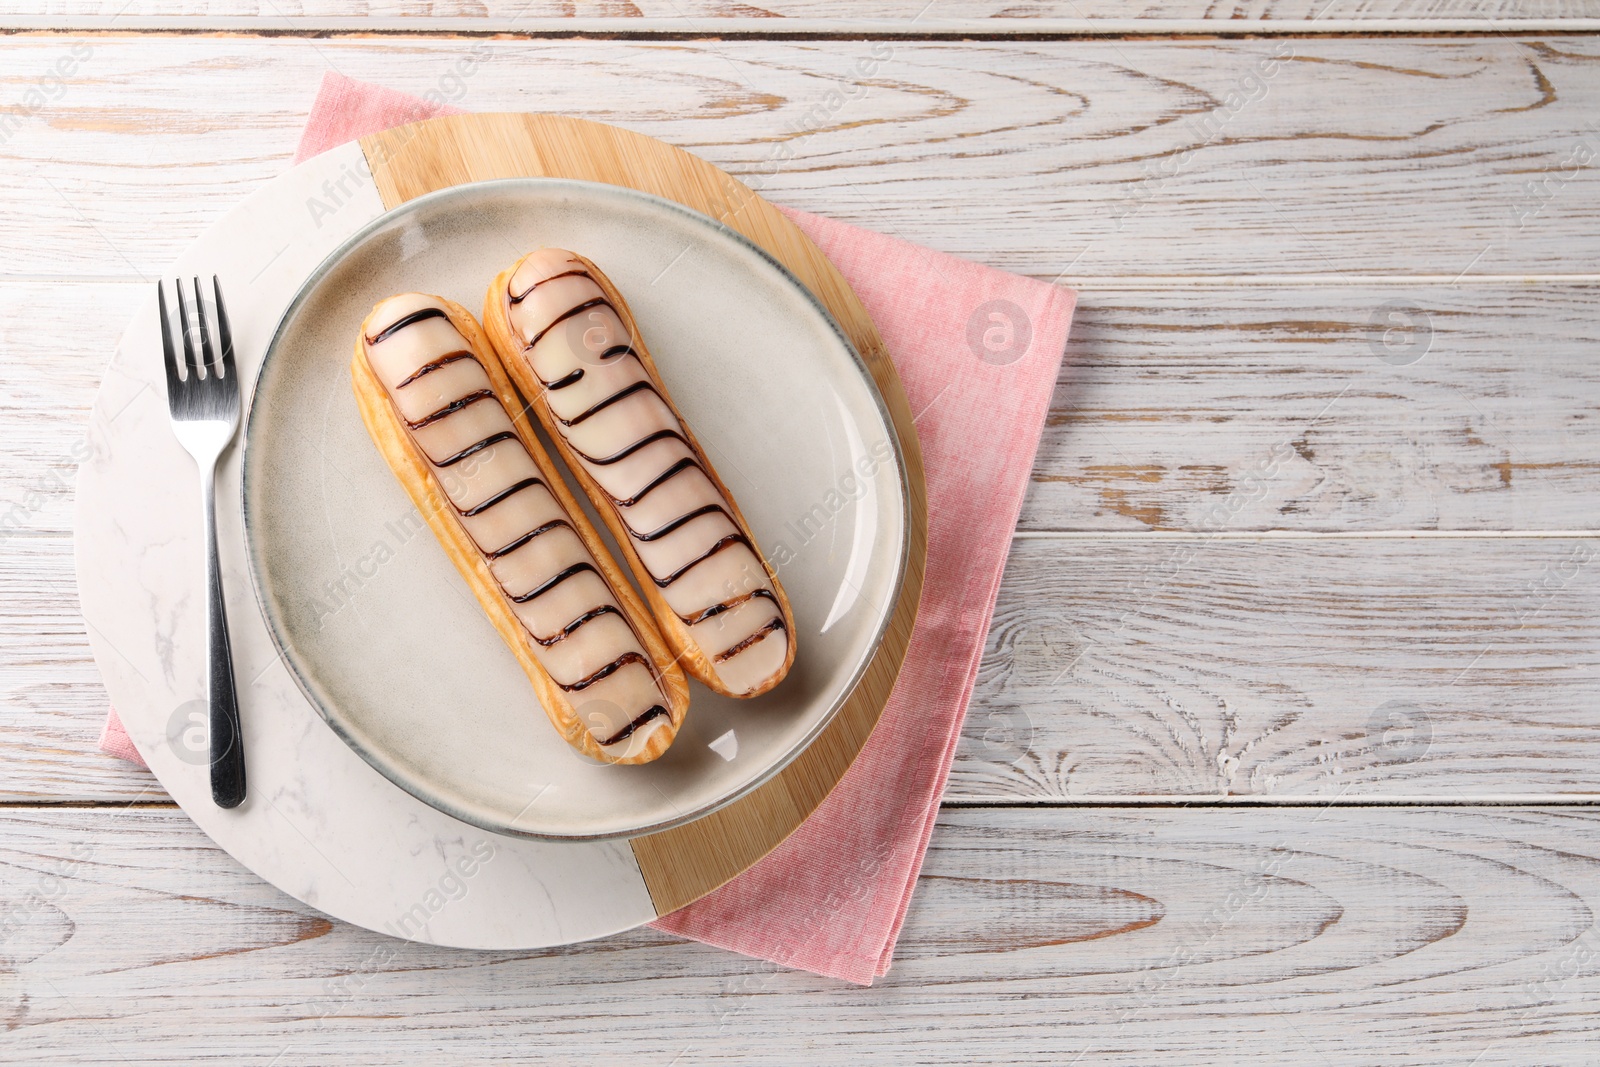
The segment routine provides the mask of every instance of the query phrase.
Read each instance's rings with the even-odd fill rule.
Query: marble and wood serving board
[[[860,354],[881,393],[904,459],[907,561],[883,638],[856,686],[817,739],[776,775],[739,799],[692,822],[629,840],[559,842],[498,837],[454,820],[399,791],[327,730],[295,685],[252,600],[237,508],[219,509],[219,532],[251,763],[251,802],[231,813],[214,808],[193,762],[170,737],[187,724],[204,644],[174,638],[203,627],[202,603],[170,578],[195,558],[200,528],[186,461],[166,428],[159,359],[140,357],[156,335],[154,296],[135,318],[96,402],[90,430],[94,454],[82,467],[77,510],[77,558],[83,608],[98,666],[132,736],[161,782],[209,835],[253,871],[303,901],[360,926],[439,944],[502,949],[563,944],[630,928],[692,902],[754,864],[800,824],[838,782],[870,734],[893,686],[915,619],[926,547],[926,510],[921,464],[908,403],[875,329],[849,286],[816,247],[784,216],[738,181],[688,153],[647,137],[594,122],[543,115],[491,114],[435,119],[379,134],[319,155],[263,188],[203,236],[178,262],[174,275],[220,273],[225,289],[249,291],[232,313],[242,379],[253,382],[279,316],[307,275],[348,237],[409,199],[454,185],[507,177],[567,178],[625,186],[684,204],[740,232],[783,265],[822,302]],[[125,477],[134,441],[139,462],[185,474],[135,486]],[[238,500],[239,462],[236,454],[219,471],[219,500]],[[471,886],[459,899],[436,892],[441,870]],[[312,200],[326,205],[329,187],[340,193],[332,210],[306,211]],[[421,916],[414,904],[438,898],[450,902]]]

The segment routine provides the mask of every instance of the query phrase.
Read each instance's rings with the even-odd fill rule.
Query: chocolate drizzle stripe
[[[562,389],[575,384],[584,377],[584,368],[578,368],[551,383],[543,383],[546,389],[552,391]]]
[[[485,388],[473,392],[445,406],[415,422],[406,421],[411,430],[418,430],[433,424],[481,400],[488,399],[495,399],[496,395],[492,389]]]
[[[559,527],[573,528],[566,519],[553,519],[542,524],[536,528],[516,538],[501,548],[484,553],[489,560],[496,560],[515,551],[544,533]]]
[[[541,479],[534,477],[529,477],[516,482],[469,509],[464,510],[457,508],[458,512],[465,517],[473,517],[493,507],[509,497],[519,492],[523,489],[544,484]]]
[[[591,562],[583,561],[565,568],[554,576],[532,590],[509,598],[514,602],[520,604],[538,598],[568,579],[586,571],[594,573],[599,577],[599,572]]]
[[[603,747],[608,747],[627,739],[641,726],[655,718],[666,716],[670,719],[670,715],[666,708],[658,704],[648,709],[613,736],[604,740],[597,740],[597,744]]]
[[[601,466],[617,463],[657,440],[672,438],[678,440],[687,446],[688,442],[680,432],[664,429],[654,432],[614,454],[603,458],[591,457],[568,442],[568,446],[581,458],[590,463]]]
[[[631,507],[643,500],[645,496],[664,483],[683,471],[691,468],[703,470],[700,464],[693,458],[685,457],[680,459],[651,481],[630,498],[612,500],[619,507]]]
[[[582,691],[628,665],[637,662],[653,670],[649,662],[639,651],[628,651],[586,677],[569,685],[558,683],[565,692]]]
[[[476,361],[476,357],[469,351],[463,350],[448,354],[428,362],[397,384],[395,388],[400,389],[427,375],[451,363],[465,359]]]
[[[602,361],[623,355],[636,354],[630,343],[615,345],[600,354],[600,358]]]
[[[435,317],[448,319],[448,314],[442,308],[428,307],[415,311],[404,316],[383,330],[377,336],[364,338],[369,345],[379,344],[397,332],[418,322]]]
[[[435,465],[442,468],[455,464],[503,440],[517,440],[515,433],[508,431],[500,431],[471,445],[457,453],[440,461],[435,461]]]
[[[564,419],[557,416],[557,420],[562,426],[571,427],[580,424],[606,408],[636,393],[647,391],[659,397],[659,393],[651,381],[643,380],[631,384],[603,399],[584,411],[570,419]]]
[[[515,305],[520,303],[539,286],[563,277],[576,276],[590,277],[587,270],[580,268],[556,274],[533,283],[521,294],[510,294],[508,285],[508,294],[511,304]]]
[[[734,533],[721,538],[704,553],[664,578],[658,578],[652,575],[652,579],[658,587],[665,588],[677,581],[690,570],[725,549],[735,544],[742,543],[753,551],[754,549],[749,540],[743,533]]]
[[[733,522],[732,517],[721,504],[709,504],[686,513],[650,532],[641,534],[628,527],[629,534],[636,540],[643,542],[650,542],[666,536],[700,516],[713,513],[721,513]]]
[[[724,662],[738,655],[764,638],[769,634],[778,630],[787,630],[781,616],[773,619],[750,635],[729,648],[713,657],[715,662]]]
[[[530,634],[537,643],[544,647],[550,647],[564,640],[583,626],[592,621],[607,614],[614,614],[622,619],[622,612],[614,605],[606,604],[584,613],[548,638],[543,638]]]
[[[688,626],[693,626],[726,612],[756,597],[764,598],[781,607],[774,592],[769,589],[762,588],[714,605],[694,614],[688,615],[679,614],[679,619]]]
[[[609,301],[603,296],[582,302],[556,317],[553,321],[533,335],[531,339],[526,343],[525,351],[529,351],[554,327],[588,309],[599,306],[611,307]]]

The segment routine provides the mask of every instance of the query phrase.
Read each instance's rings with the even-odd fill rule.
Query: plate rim
[[[801,737],[759,774],[716,800],[669,819],[619,831],[560,833],[522,829],[484,818],[421,789],[360,743],[328,707],[310,684],[289,645],[267,595],[262,562],[251,518],[250,491],[258,464],[252,464],[250,445],[257,426],[256,395],[292,318],[310,298],[312,291],[356,248],[400,216],[433,206],[437,202],[468,197],[495,187],[575,187],[592,194],[645,202],[685,217],[691,224],[707,228],[764,260],[820,317],[851,359],[869,394],[892,447],[900,508],[893,588],[902,589],[911,562],[913,534],[911,476],[899,430],[870,365],[824,302],[782,262],[743,233],[679,201],[628,186],[599,181],[549,176],[510,176],[449,185],[412,198],[387,209],[348,236],[302,280],[275,324],[251,386],[239,441],[241,530],[253,597],[272,642],[301,695],[344,744],[386,780],[433,809],[476,828],[502,836],[554,842],[627,841],[686,826],[733,805],[777,777],[821,737],[861,686],[896,616],[894,604],[882,609],[871,640],[865,643],[853,672],[830,706]]]

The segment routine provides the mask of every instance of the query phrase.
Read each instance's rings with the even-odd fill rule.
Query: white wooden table
[[[1600,558],[1600,3],[1595,0],[1146,0],[946,0],[928,6],[791,0],[763,9],[715,0],[631,4],[440,0],[0,0],[0,127],[0,1062],[376,1064],[467,1062],[915,1062],[1585,1064],[1600,1062]],[[329,921],[259,882],[203,837],[146,774],[94,751],[104,700],[76,608],[70,544],[71,485],[87,409],[112,346],[150,281],[207,224],[287,164],[322,72],[329,69],[480,110],[556,110],[637,128],[752,176],[772,199],[1081,290],[1080,309],[943,813],[891,975],[866,991],[646,931],[552,952],[468,953],[400,943]],[[488,56],[465,80],[450,72],[474,45]]]

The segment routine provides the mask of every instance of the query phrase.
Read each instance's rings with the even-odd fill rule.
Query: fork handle
[[[215,517],[215,467],[201,479],[208,566],[208,692],[211,784],[214,802],[221,808],[235,808],[245,799],[246,789],[244,754],[220,569]]]

